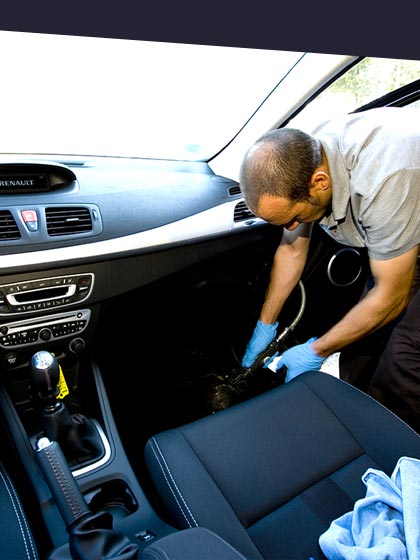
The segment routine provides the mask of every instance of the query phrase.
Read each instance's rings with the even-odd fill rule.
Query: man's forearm
[[[270,283],[267,290],[265,299],[261,310],[260,319],[263,323],[268,323],[270,324],[275,322],[282,309],[285,302],[298,282],[299,278],[293,278],[289,283],[285,282],[284,276],[281,269],[276,270],[273,268],[270,279]]]
[[[288,246],[280,246],[276,251],[270,276],[270,281],[260,315],[260,320],[265,323],[273,323],[277,318],[284,304],[299,281],[306,261],[306,252],[298,252],[294,249]]]
[[[339,351],[346,346],[368,335],[393,320],[400,314],[405,306],[399,301],[391,301],[385,302],[376,297],[373,289],[348,312],[337,324],[332,327],[323,335],[313,342],[312,347],[316,354],[322,357],[327,357],[335,352]]]
[[[261,322],[271,324],[276,321],[279,314],[285,302],[300,279],[306,262],[309,246],[312,224],[303,223],[293,231],[284,230],[281,243],[276,251],[270,276],[270,280],[265,299],[260,316]]]
[[[414,246],[411,250],[395,258],[384,261],[370,261],[371,269],[375,279],[375,285],[341,320],[326,333],[313,343],[313,349],[319,356],[326,357],[351,343],[356,341],[385,325],[397,317],[406,307],[409,301],[410,291],[417,264],[418,247]]]

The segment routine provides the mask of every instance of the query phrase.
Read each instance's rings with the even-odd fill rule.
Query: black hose
[[[303,282],[300,280],[298,285],[300,290],[301,300],[300,306],[296,315],[290,324],[272,340],[265,350],[259,354],[253,364],[247,368],[241,367],[222,377],[220,381],[211,386],[209,390],[208,399],[211,408],[213,412],[227,408],[231,405],[233,398],[245,390],[247,386],[247,378],[266,364],[268,360],[278,352],[280,345],[285,337],[291,333],[299,322],[303,314],[306,304],[306,293]]]
[[[280,342],[295,329],[296,326],[299,322],[303,314],[306,304],[306,292],[302,281],[300,281],[298,285],[300,289],[301,299],[301,303],[298,312],[293,320],[281,333],[277,335],[264,351],[259,354],[254,362],[250,367],[245,369],[244,374],[248,375],[253,373],[261,367],[278,351]]]

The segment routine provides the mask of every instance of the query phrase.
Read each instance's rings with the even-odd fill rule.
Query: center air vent
[[[69,235],[92,231],[92,221],[90,209],[86,207],[51,207],[45,209],[47,229],[49,236]]]
[[[255,216],[247,206],[245,201],[241,201],[235,206],[234,213],[234,222],[242,221],[245,220],[255,218]]]
[[[15,220],[10,210],[0,210],[0,240],[9,240],[20,239],[21,235]]]

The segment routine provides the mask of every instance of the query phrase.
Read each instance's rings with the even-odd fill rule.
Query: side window
[[[350,69],[328,87],[287,124],[288,127],[300,128],[309,132],[320,122],[352,111],[396,89],[420,78],[420,61],[399,59],[391,59],[366,57]],[[409,107],[420,107],[420,101],[415,101]]]
[[[414,102],[409,105],[410,108],[420,109],[420,100],[418,100]]]

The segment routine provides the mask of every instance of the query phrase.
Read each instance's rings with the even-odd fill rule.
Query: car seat
[[[366,490],[360,477],[370,467],[380,469],[390,476],[400,456],[420,457],[420,436],[400,419],[368,395],[327,373],[310,370],[288,383],[233,406],[184,425],[158,433],[149,439],[145,448],[146,465],[165,507],[164,513],[178,530],[201,526],[216,534],[249,560],[314,559],[325,558],[318,544],[319,536],[327,529],[332,521],[353,508],[355,501],[363,497]]]
[[[0,557],[6,560],[38,560],[39,557],[37,549],[20,500],[17,494],[13,483],[4,466],[0,464],[0,518],[1,522],[0,529]]]
[[[247,560],[244,556],[217,535],[207,529],[198,527],[194,527],[187,529],[172,533],[161,538],[148,545],[139,556],[139,560]]]

